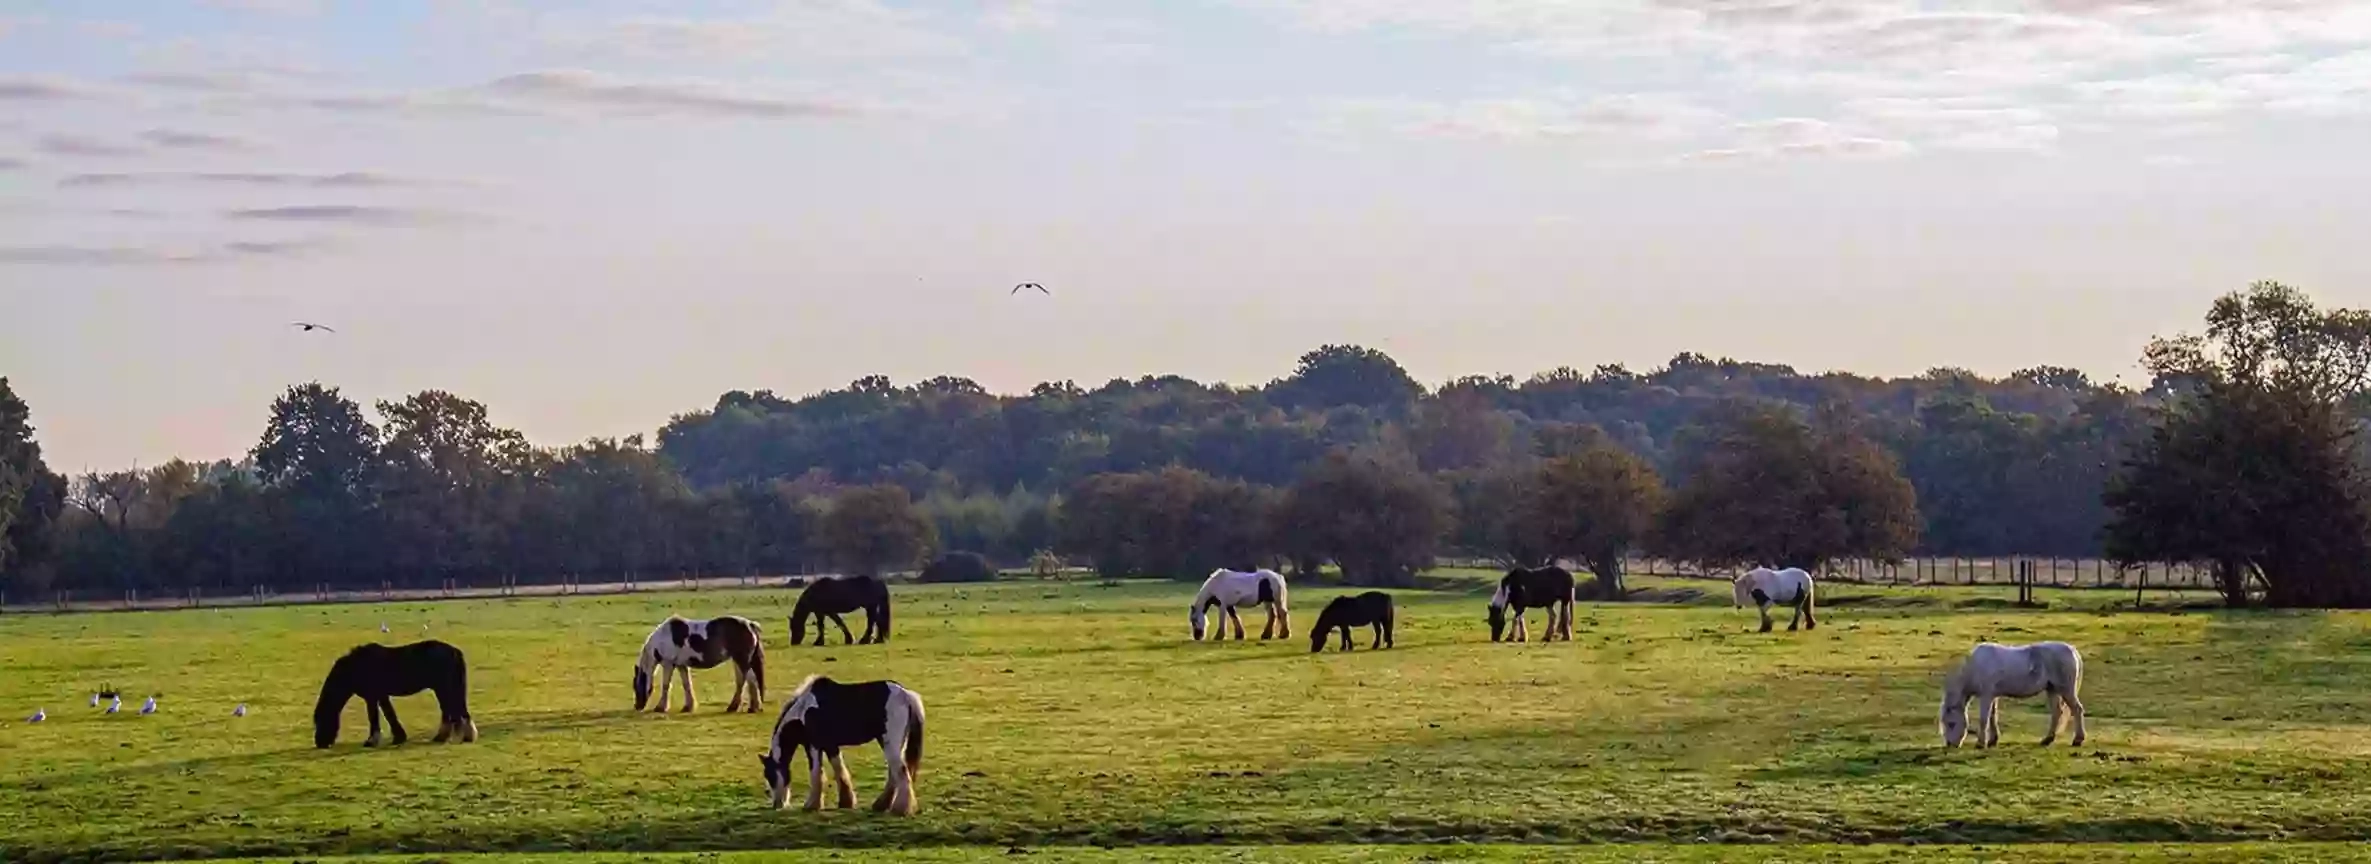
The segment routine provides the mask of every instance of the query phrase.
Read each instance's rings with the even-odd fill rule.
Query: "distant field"
[[[1190,644],[1184,630],[1189,584],[1061,582],[899,587],[898,639],[889,646],[786,647],[788,592],[777,590],[0,617],[0,861],[470,852],[682,852],[827,846],[933,848],[927,860],[973,860],[1027,845],[1050,861],[1140,860],[1080,847],[1227,844],[1167,851],[1164,861],[1217,856],[1295,861],[1514,860],[1526,847],[1350,847],[1343,844],[1621,842],[1622,846],[1554,853],[1559,860],[1761,860],[1769,842],[1849,844],[1796,850],[1823,860],[2260,860],[2297,847],[2120,846],[2178,841],[2355,840],[2371,834],[2371,616],[2354,613],[2102,613],[2130,595],[2045,590],[2050,611],[2005,609],[2006,588],[1832,586],[1818,632],[1761,634],[1704,581],[1640,579],[1654,596],[1687,602],[1584,607],[1574,644],[1490,645],[1481,622],[1484,573],[1460,590],[1406,592],[1398,649],[1309,656],[1306,642]],[[658,717],[630,713],[630,655],[666,612],[751,614],[766,625],[777,696],[807,673],[896,678],[926,695],[932,719],[917,818],[765,811],[755,761],[773,714],[723,716],[730,673],[703,673],[701,713]],[[359,749],[360,706],[348,707],[346,740],[326,754],[310,747],[307,712],[327,662],[353,643],[418,639],[424,628],[470,653],[479,743],[432,746],[433,699],[397,700],[418,739],[402,749]],[[1941,751],[1932,724],[1944,665],[1983,638],[2073,640],[2086,649],[2093,740],[2084,748],[2035,749],[2044,715],[2038,702],[2010,706],[1996,752]],[[162,715],[103,717],[83,703],[101,682],[164,694]],[[2016,843],[2015,851],[1860,849],[1856,844]],[[1296,586],[1296,623],[1305,630],[1335,588]],[[852,754],[861,799],[879,789],[876,750]],[[2325,861],[2360,853],[2326,846],[2302,857]]]

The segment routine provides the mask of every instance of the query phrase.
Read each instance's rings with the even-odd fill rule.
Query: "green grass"
[[[789,592],[765,591],[0,617],[0,861],[409,853],[741,850],[818,846],[933,847],[948,861],[1025,846],[1291,845],[1277,860],[1410,860],[1523,855],[1484,847],[1341,848],[1340,844],[1623,842],[1625,860],[1759,860],[1748,842],[1831,843],[1819,860],[1947,860],[1855,844],[2135,843],[2357,839],[2371,835],[2371,616],[2346,613],[2105,613],[2105,592],[2043,592],[2051,611],[2002,608],[2008,590],[1834,586],[1818,632],[1761,634],[1721,596],[1686,597],[1719,583],[1644,581],[1672,603],[1583,607],[1573,644],[1491,645],[1481,621],[1481,589],[1404,593],[1399,648],[1310,657],[1306,642],[1194,644],[1185,639],[1188,585],[1056,583],[900,587],[897,640],[888,646],[784,646]],[[892,676],[925,695],[932,717],[917,817],[765,811],[756,759],[783,692],[813,671],[848,680]],[[405,748],[360,749],[361,707],[349,706],[345,740],[326,753],[311,748],[308,707],[329,661],[356,642],[420,639],[423,628],[470,654],[477,744],[433,745],[434,701],[425,695],[396,701],[417,737]],[[2044,716],[2039,702],[2007,703],[2000,750],[1940,750],[1933,721],[1942,670],[1977,639],[2069,639],[2085,649],[2092,739],[2084,748],[2035,749]],[[730,672],[702,673],[700,713],[659,717],[630,712],[630,657],[650,627],[668,612],[749,614],[766,625],[774,700],[763,715],[723,715]],[[2031,846],[2017,860],[2254,860],[2244,847]],[[164,693],[162,714],[102,716],[84,702],[101,683]],[[878,749],[850,753],[861,804],[880,788]],[[1297,586],[1295,625],[1305,630],[1337,588]],[[1081,847],[1046,860],[1113,859]]]

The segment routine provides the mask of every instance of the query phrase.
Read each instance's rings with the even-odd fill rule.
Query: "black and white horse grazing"
[[[1373,638],[1369,648],[1378,649],[1392,644],[1394,621],[1394,608],[1391,596],[1381,591],[1369,591],[1359,594],[1336,597],[1322,609],[1311,632],[1311,652],[1316,653],[1322,650],[1330,631],[1339,629],[1341,650],[1350,651],[1353,647],[1351,630],[1355,627],[1372,626]]]
[[[1544,568],[1513,568],[1502,578],[1489,603],[1488,620],[1493,642],[1498,642],[1507,629],[1506,609],[1514,609],[1512,641],[1528,641],[1528,630],[1525,615],[1526,608],[1547,608],[1550,615],[1549,628],[1542,641],[1552,641],[1559,636],[1568,641],[1572,638],[1571,627],[1576,585],[1574,574],[1552,564]]]
[[[1788,631],[1795,631],[1799,625],[1812,630],[1817,628],[1813,578],[1807,571],[1792,567],[1776,570],[1765,567],[1757,567],[1733,579],[1733,600],[1739,609],[1750,601],[1758,607],[1761,621],[1758,632],[1769,632],[1774,625],[1768,609],[1774,604],[1783,604],[1792,608],[1793,612]]]
[[[816,646],[825,645],[826,633],[823,625],[827,617],[840,628],[845,643],[862,644],[885,643],[890,638],[891,604],[887,585],[878,578],[862,575],[822,578],[811,582],[801,593],[791,614],[790,626],[793,646],[804,642],[806,617],[813,616],[816,621]],[[867,615],[863,639],[852,638],[841,615],[862,609]]]
[[[314,715],[317,748],[328,748],[337,738],[340,717],[347,702],[358,695],[365,701],[371,731],[363,746],[376,747],[380,739],[380,716],[384,713],[394,744],[405,744],[407,735],[395,712],[390,697],[414,695],[424,690],[434,691],[442,720],[433,741],[441,743],[457,733],[463,743],[474,742],[478,733],[466,703],[466,662],[461,650],[435,639],[390,648],[377,643],[359,645],[334,662],[321,688]]]
[[[1267,569],[1245,572],[1222,568],[1213,571],[1201,586],[1188,613],[1193,636],[1197,642],[1204,638],[1208,609],[1216,605],[1222,611],[1213,641],[1224,640],[1229,620],[1233,622],[1236,640],[1244,639],[1244,629],[1235,608],[1248,603],[1267,607],[1268,617],[1260,639],[1290,638],[1288,593],[1283,575]]]
[[[854,807],[852,782],[839,748],[879,741],[886,759],[887,784],[871,809],[909,816],[915,811],[914,779],[923,757],[924,708],[921,696],[890,680],[843,684],[822,676],[809,676],[787,700],[772,734],[769,750],[760,759],[774,809],[784,807],[791,787],[790,761],[794,750],[806,753],[811,789],[802,809],[813,811],[821,808],[824,761],[828,760],[833,770],[839,808]]]
[[[671,678],[680,673],[685,700],[681,712],[693,712],[696,699],[691,670],[713,668],[730,659],[735,669],[735,688],[727,713],[741,710],[744,687],[749,691],[748,713],[756,713],[764,694],[764,656],[759,623],[741,616],[725,616],[704,620],[690,620],[671,615],[654,629],[637,656],[633,681],[636,712],[644,709],[652,692],[652,668],[663,668],[658,685],[657,713],[669,710]]]

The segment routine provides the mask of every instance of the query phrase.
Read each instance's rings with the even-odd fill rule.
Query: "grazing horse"
[[[1514,611],[1511,641],[1527,641],[1528,631],[1525,615],[1526,608],[1547,608],[1550,614],[1549,629],[1542,641],[1552,641],[1560,636],[1567,641],[1572,639],[1571,629],[1576,583],[1574,575],[1560,567],[1549,565],[1542,568],[1512,568],[1502,579],[1490,599],[1488,617],[1493,642],[1499,642],[1506,629],[1506,609],[1512,607]]]
[[[328,748],[337,738],[340,716],[347,701],[359,695],[367,704],[370,733],[363,746],[376,747],[380,739],[380,717],[383,712],[395,745],[405,744],[407,735],[395,712],[390,697],[407,696],[431,689],[437,700],[442,720],[433,741],[441,743],[457,733],[463,743],[475,741],[478,732],[467,706],[465,657],[459,649],[435,639],[390,648],[375,642],[357,646],[334,662],[321,688],[314,714],[316,748]]]
[[[1244,639],[1244,629],[1235,608],[1248,602],[1266,606],[1269,615],[1260,639],[1290,638],[1290,626],[1286,584],[1283,575],[1264,568],[1249,572],[1220,568],[1212,572],[1202,585],[1194,599],[1189,614],[1194,640],[1201,641],[1205,635],[1207,610],[1212,606],[1221,607],[1221,614],[1213,641],[1224,640],[1228,621],[1233,621],[1237,641]]]
[[[1800,624],[1806,629],[1815,630],[1817,626],[1814,597],[1814,583],[1810,574],[1799,568],[1790,567],[1778,570],[1757,567],[1733,579],[1733,599],[1736,608],[1741,608],[1750,601],[1759,608],[1761,619],[1760,632],[1770,632],[1773,623],[1768,609],[1773,603],[1792,607],[1794,614],[1787,629],[1792,633]]]
[[[1339,629],[1341,650],[1348,651],[1353,649],[1351,628],[1371,625],[1373,634],[1370,649],[1379,649],[1391,644],[1394,625],[1394,608],[1391,596],[1381,591],[1369,591],[1356,595],[1343,595],[1332,600],[1322,609],[1311,631],[1311,653],[1317,653],[1322,650],[1330,631]]]
[[[2001,697],[2024,698],[2043,693],[2050,704],[2050,727],[2039,743],[2046,747],[2055,741],[2064,711],[2072,713],[2074,734],[2071,744],[2080,747],[2086,738],[2085,711],[2079,697],[2083,663],[2078,650],[2065,642],[2050,641],[2018,646],[1982,642],[1971,650],[1963,663],[1946,677],[1939,721],[1945,746],[1957,748],[1966,733],[1966,703],[1972,698],[1979,702],[1978,748],[1997,746],[1998,736],[1996,702]]]
[[[874,576],[823,577],[810,583],[801,593],[791,614],[790,624],[793,646],[803,643],[806,617],[814,616],[816,624],[816,646],[824,645],[826,640],[825,619],[837,624],[843,636],[844,644],[884,644],[890,637],[891,614],[889,592],[884,582]],[[866,625],[862,640],[854,639],[840,615],[862,609],[866,614]]]
[[[714,668],[729,659],[735,667],[735,690],[727,709],[728,713],[741,710],[744,686],[749,689],[748,713],[756,713],[764,693],[764,657],[759,623],[741,616],[725,616],[704,620],[690,620],[672,615],[655,627],[637,656],[633,681],[636,711],[643,711],[652,693],[651,669],[663,666],[657,689],[659,698],[655,711],[663,713],[669,709],[672,677],[680,673],[685,700],[680,712],[693,712],[696,700],[691,670]]]
[[[790,761],[793,751],[804,750],[810,772],[810,791],[802,809],[813,811],[821,808],[824,760],[833,768],[839,808],[854,807],[853,784],[839,752],[842,747],[878,741],[884,750],[888,782],[871,809],[911,816],[915,809],[914,778],[922,761],[924,712],[921,696],[892,681],[872,681],[846,685],[822,676],[808,676],[787,701],[773,731],[768,752],[760,756],[772,808],[783,808],[792,784]]]

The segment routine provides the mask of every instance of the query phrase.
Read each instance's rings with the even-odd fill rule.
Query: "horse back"
[[[856,745],[880,739],[887,731],[888,706],[894,682],[885,680],[843,684],[827,678],[819,678],[810,684],[806,694],[814,700],[801,719],[807,730],[807,741],[818,748],[833,748]]]

